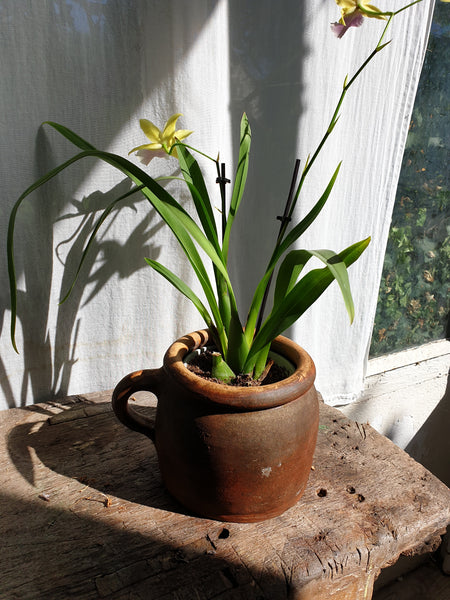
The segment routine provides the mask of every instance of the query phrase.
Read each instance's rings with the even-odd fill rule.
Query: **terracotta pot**
[[[314,386],[315,366],[308,354],[296,344],[280,335],[271,347],[291,362],[294,368],[293,374],[278,383],[257,387],[236,387],[218,384],[198,377],[188,370],[183,361],[188,353],[208,344],[208,331],[198,331],[179,339],[168,348],[161,369],[144,370],[129,374],[118,384],[113,393],[112,406],[118,418],[127,426],[146,435],[155,443],[162,477],[169,492],[184,506],[197,515],[224,521],[249,522],[264,520],[280,514],[297,502],[305,489],[310,471],[317,437],[319,413],[317,394]],[[132,410],[128,403],[129,396],[140,390],[152,391],[158,399],[155,423]]]

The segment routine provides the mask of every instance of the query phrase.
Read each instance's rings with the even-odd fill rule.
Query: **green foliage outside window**
[[[449,187],[450,111],[450,5],[437,1],[427,52],[416,99],[405,151],[384,264],[370,354],[374,356],[415,346],[437,339],[448,337],[450,304],[450,191]]]

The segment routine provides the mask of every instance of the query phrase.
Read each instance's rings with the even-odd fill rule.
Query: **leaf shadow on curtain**
[[[81,307],[90,303],[112,277],[126,279],[138,270],[145,267],[144,256],[158,257],[161,248],[152,241],[163,225],[151,207],[148,216],[139,219],[137,225],[126,239],[120,240],[104,239],[105,234],[124,208],[136,210],[137,203],[146,202],[140,194],[134,195],[117,205],[100,230],[92,244],[74,287],[68,299],[57,307],[51,305],[51,283],[54,252],[65,267],[60,288],[59,299],[64,298],[72,283],[81,257],[97,220],[110,203],[131,189],[131,182],[127,178],[106,193],[96,191],[81,201],[72,200],[71,204],[76,210],[54,218],[57,209],[45,203],[46,194],[58,199],[65,196],[58,180],[50,184],[50,190],[44,188],[29,204],[33,205],[32,217],[39,215],[39,225],[43,227],[48,240],[53,240],[54,221],[73,219],[77,224],[73,235],[53,248],[52,244],[42,245],[32,235],[24,234],[29,242],[23,261],[23,274],[27,292],[18,293],[18,319],[27,335],[23,350],[24,360],[24,372],[22,394],[22,404],[27,396],[27,386],[31,385],[35,396],[43,387],[43,393],[56,397],[66,395],[75,358],[78,328],[80,321],[76,318]],[[38,149],[36,160],[39,172],[45,172],[53,162],[50,149],[44,138],[40,133],[37,144]],[[45,316],[50,310],[57,311],[55,340],[53,348],[49,341]],[[43,319],[36,318],[36,313],[28,309],[29,304],[38,306]],[[26,221],[26,229],[31,230],[35,227],[37,218]],[[36,369],[36,348],[39,348],[40,370]],[[67,253],[62,259],[63,249],[67,245]],[[88,288],[90,293],[85,297]]]
[[[76,317],[80,308],[90,302],[114,276],[123,281],[145,266],[143,256],[157,258],[161,248],[154,242],[158,232],[163,226],[154,210],[150,210],[149,214],[140,220],[127,238],[120,241],[101,238],[118,218],[122,209],[134,207],[132,203],[128,201],[115,209],[91,246],[83,267],[83,274],[78,279],[67,301],[58,307],[53,365],[53,381],[52,390],[56,397],[67,394],[76,345],[79,322]],[[84,214],[75,240],[69,241],[70,249],[66,258],[61,290],[61,298],[65,295],[70,286],[83,249],[86,244],[99,213],[110,202],[121,196],[130,186],[127,179],[107,193],[95,192],[86,200],[94,200],[96,207]],[[141,202],[139,194],[135,194],[136,202]],[[88,286],[90,289],[88,297],[84,299]],[[127,260],[123,261],[125,255]]]
[[[306,16],[302,11],[302,3],[296,2],[277,4],[266,1],[259,3],[258,10],[237,0],[231,0],[229,9],[231,113],[234,148],[238,145],[239,122],[243,112],[247,113],[252,130],[252,146],[246,193],[240,208],[240,214],[234,226],[233,239],[236,245],[230,256],[230,264],[243,317],[250,304],[252,295],[266,267],[278,233],[279,223],[277,216],[282,215],[287,198],[296,158],[298,122],[302,112],[302,63],[308,52],[302,34],[306,24]]]
[[[170,33],[176,5],[172,3],[148,2],[127,3],[111,0],[102,3],[82,2],[75,3],[57,2],[31,5],[20,0],[9,8],[2,21],[2,28],[8,18],[5,41],[12,57],[6,68],[8,76],[14,84],[5,100],[5,139],[16,139],[15,127],[35,132],[42,121],[49,119],[63,123],[99,147],[107,149],[143,102],[141,68],[144,60],[151,73],[151,85],[156,89],[174,76],[176,66],[167,46],[165,60],[161,61],[161,36],[149,36],[143,24],[150,16],[162,32]],[[70,210],[70,195],[88,179],[94,167],[94,161],[85,161],[73,171],[65,172],[33,194],[39,196],[25,201],[21,209],[15,246],[17,277],[25,291],[18,296],[19,319],[26,334],[23,363],[22,389],[19,394],[14,388],[13,375],[10,382],[9,365],[0,358],[0,387],[8,407],[26,404],[31,386],[33,401],[38,402],[66,394],[75,357],[78,325],[76,317],[85,287],[93,284],[93,296],[114,274],[124,279],[145,266],[144,256],[159,252],[153,239],[159,228],[150,212],[125,241],[115,242],[100,240],[93,246],[71,298],[58,308],[56,337],[54,348],[48,336],[48,314],[56,309],[50,305],[50,291],[53,272],[54,250],[53,224]],[[35,140],[34,162],[30,183],[62,161],[67,146],[52,141],[51,146],[57,148],[56,158],[40,130]],[[62,284],[64,294],[80,249],[87,239],[93,216],[81,215],[82,225],[66,259],[67,267]],[[205,0],[201,5],[196,31],[190,30],[183,43],[187,49],[194,44],[217,1]],[[4,285],[0,293],[0,326],[7,328],[9,319],[4,316],[10,305],[7,284],[6,262],[2,262],[1,277]],[[124,182],[103,195],[96,191],[87,200],[101,209],[122,193]],[[40,23],[38,43],[25,43],[34,39],[35,24]],[[116,258],[125,251],[127,255],[126,266],[122,259],[119,267]],[[102,266],[89,275],[90,270],[101,256]],[[22,110],[17,98],[18,93],[25,103]],[[7,198],[11,206],[15,198]]]

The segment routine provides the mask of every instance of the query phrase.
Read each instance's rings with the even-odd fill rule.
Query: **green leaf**
[[[24,199],[34,191],[57,175],[79,159],[85,157],[84,152],[73,157],[57,167],[51,170],[40,178],[25,190],[15,203],[11,212],[8,225],[7,242],[7,256],[11,306],[11,321],[10,332],[11,340],[14,350],[18,352],[15,340],[15,336],[17,316],[17,286],[15,269],[14,250],[14,237],[15,223],[18,211]]]
[[[335,184],[342,162],[340,162],[334,172],[326,188],[320,198],[309,212],[287,235],[274,254],[271,260],[271,265],[273,261],[277,262],[280,257],[293,243],[299,239],[302,234],[306,231],[315,220],[325,205]]]
[[[259,351],[255,358],[255,363],[254,367],[253,376],[256,379],[260,378],[266,366],[270,349],[270,344],[267,344],[267,346]]]
[[[203,176],[197,162],[184,144],[180,143],[177,146],[178,158],[184,179],[190,191],[201,223],[206,236],[213,245],[219,255],[222,256],[222,251],[218,240],[216,224],[209,196]],[[214,264],[214,272],[219,304],[219,309],[224,327],[228,331],[231,315],[231,306],[228,288],[223,276]]]
[[[216,225],[207,188],[201,171],[197,161],[183,144],[179,143],[177,147],[178,158],[183,177],[190,191],[198,215],[204,231],[207,237],[214,246],[216,251],[220,252]]]
[[[189,286],[175,274],[166,267],[158,262],[149,258],[145,258],[145,262],[168,281],[181,293],[192,302],[192,303],[198,311],[208,327],[214,330],[215,329],[215,325],[208,311],[201,300]]]
[[[250,148],[251,142],[251,131],[246,114],[244,113],[241,120],[240,139],[240,144],[238,162],[231,200],[229,212],[223,240],[223,254],[226,260],[228,254],[231,228],[242,198],[244,192],[248,170]]]
[[[89,156],[101,159],[121,171],[139,186],[143,186],[142,192],[174,233],[192,266],[201,284],[214,315],[220,317],[213,289],[207,273],[193,240],[195,240],[217,267],[223,276],[232,296],[232,289],[228,274],[223,262],[222,257],[218,255],[214,247],[194,221],[169,193],[147,174],[134,164],[120,156],[114,154],[93,149],[88,149],[76,155],[61,165],[50,171],[38,180],[23,193],[14,206],[10,216],[7,245],[11,301],[11,339],[16,352],[15,332],[17,313],[17,299],[16,280],[14,263],[13,242],[15,221],[18,208],[26,196],[73,163]],[[217,325],[219,329],[223,325],[219,317]],[[66,138],[71,134],[65,132]],[[232,298],[235,304],[234,296]]]
[[[236,375],[230,367],[224,360],[220,353],[212,353],[212,377],[213,377],[224,383],[228,383],[235,379]]]
[[[218,295],[219,309],[225,329],[228,333],[230,329],[231,318],[232,312],[232,305],[228,288],[226,282],[217,269],[214,266],[214,272],[216,280],[217,292]]]
[[[312,270],[302,278],[273,310],[254,339],[245,366],[246,372],[252,370],[255,358],[259,351],[294,323],[322,294],[335,278],[334,274],[338,259],[333,259],[332,267],[328,264],[325,268]],[[338,254],[339,261],[347,267],[357,260],[370,242],[370,237],[352,245]]]
[[[110,153],[96,150],[91,144],[66,127],[62,125],[49,121],[50,125],[75,145],[85,151],[85,156],[94,156],[110,164],[132,179],[138,185],[144,185],[149,188],[151,194],[143,192],[175,234],[173,227],[178,228],[176,222],[177,218],[188,231],[222,273],[229,286],[231,286],[222,258],[213,246],[190,216],[169,193],[144,171],[123,157]],[[199,170],[195,174],[195,166],[191,165],[195,175],[195,182],[201,189]],[[71,162],[84,157],[78,154]],[[171,208],[164,209],[164,203]]]
[[[340,288],[350,320],[351,325],[354,319],[354,305],[350,287],[350,284],[346,265],[339,255],[330,250],[322,250],[320,251],[313,251],[312,254],[324,262],[328,267],[334,278],[337,282]]]
[[[276,306],[281,302],[290,290],[294,287],[301,272],[306,264],[313,255],[309,250],[293,250],[287,254],[281,264],[279,269],[275,287],[273,305]]]
[[[234,372],[242,374],[244,365],[248,355],[249,348],[241,322],[236,307],[232,305],[231,310],[231,315],[228,333],[228,349],[225,355],[225,359]]]
[[[342,293],[347,311],[352,323],[354,318],[354,306],[350,288],[347,269],[345,264],[337,254],[330,250],[297,250],[289,253],[281,265],[277,279],[274,300],[274,307],[276,307],[290,291],[296,283],[299,275],[303,268],[310,258],[314,256],[326,264],[337,281]]]
[[[183,246],[186,239],[192,237],[219,269],[230,284],[229,278],[223,263],[222,257],[218,255],[215,248],[192,218],[170,194],[152,178],[138,167],[123,157],[111,153],[90,151],[88,155],[96,156],[120,170],[139,185],[144,185],[142,192],[174,233],[177,238]]]
[[[324,192],[314,206],[309,212],[287,235],[278,247],[276,247],[269,262],[269,264],[264,275],[256,289],[249,312],[246,327],[246,335],[248,343],[250,344],[255,329],[259,311],[267,285],[268,285],[275,267],[282,256],[293,243],[296,242],[315,220],[325,205],[336,181],[342,163],[339,163]]]
[[[83,150],[95,150],[94,146],[82,138],[77,134],[68,128],[64,126],[54,122],[50,121],[46,121],[42,124],[48,124],[56,130],[63,136],[76,146]]]
[[[217,253],[214,247],[192,218],[168,192],[146,173],[129,161],[120,156],[105,152],[91,150],[84,153],[86,155],[94,156],[110,164],[121,171],[139,185],[144,185],[142,192],[172,231],[180,244],[193,268],[196,275],[204,291],[210,307],[215,317],[218,321],[216,326],[220,329],[222,325],[217,305],[217,301],[206,269],[195,245],[194,240],[198,244],[216,266],[222,274],[231,290],[231,283],[221,257]]]

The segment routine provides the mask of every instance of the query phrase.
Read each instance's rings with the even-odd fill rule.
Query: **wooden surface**
[[[313,468],[305,494],[297,505],[278,518],[256,524],[227,524],[189,516],[172,500],[161,485],[155,452],[150,440],[123,427],[111,412],[108,393],[70,398],[60,403],[43,404],[0,412],[0,599],[88,599],[101,598],[159,600],[284,600],[364,600],[371,597],[373,582],[381,568],[396,561],[401,553],[411,554],[435,548],[450,519],[450,490],[420,465],[370,427],[350,421],[335,409],[322,405],[320,430]],[[143,410],[154,412],[152,406],[144,406]]]

